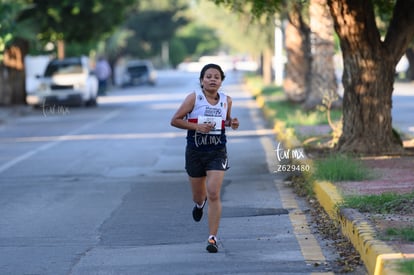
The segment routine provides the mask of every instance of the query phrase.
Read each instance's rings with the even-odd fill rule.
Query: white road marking
[[[23,161],[28,159],[39,152],[47,150],[57,145],[65,140],[64,136],[70,135],[74,135],[91,128],[104,122],[111,119],[119,114],[121,110],[116,110],[109,113],[105,116],[98,120],[87,124],[62,136],[58,137],[54,141],[47,143],[13,159],[0,166],[0,174],[17,164]]]

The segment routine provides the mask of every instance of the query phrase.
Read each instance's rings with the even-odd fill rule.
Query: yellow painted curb
[[[408,259],[414,259],[414,254],[409,254],[397,253],[385,243],[375,239],[375,233],[374,228],[363,219],[348,219],[343,211],[339,210],[338,206],[343,200],[335,185],[325,180],[320,182],[314,182],[313,189],[316,198],[320,204],[328,214],[332,220],[340,224],[342,233],[349,239],[354,247],[359,253],[370,275],[397,275],[402,274],[395,270],[397,262]],[[286,134],[289,130],[284,126],[283,122],[276,122],[274,125],[276,136],[287,148],[298,147],[298,141],[294,133],[290,133]],[[270,117],[270,111],[266,107],[264,98],[259,95],[256,99],[258,106],[262,108],[266,117]],[[299,162],[304,162],[311,163],[311,160],[295,160]]]
[[[315,182],[313,186],[313,190],[317,199],[319,203],[325,210],[330,217],[335,220],[338,220],[338,216],[337,205],[341,203],[342,203],[343,200],[341,196],[338,192],[335,186],[331,183],[326,181],[321,181],[323,182]]]
[[[395,254],[385,254],[379,255],[376,264],[375,272],[374,275],[380,275],[385,274],[389,275],[398,274],[402,274],[395,271],[396,265],[396,264],[402,260],[411,259],[409,260],[414,260],[414,254],[393,253]]]
[[[395,270],[396,262],[406,259],[414,259],[414,254],[408,254],[398,253],[384,242],[375,239],[375,230],[361,215],[351,218],[347,217],[347,214],[345,210],[338,210],[337,206],[343,199],[333,184],[325,181],[326,182],[314,182],[314,188],[315,196],[321,205],[332,219],[340,224],[342,233],[350,240],[354,247],[359,253],[366,267],[369,274],[378,275],[393,275],[402,274]]]

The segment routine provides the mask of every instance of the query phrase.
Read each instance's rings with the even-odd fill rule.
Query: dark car
[[[130,61],[126,64],[122,78],[122,86],[140,85],[143,84],[156,85],[156,79],[157,75],[152,63],[149,61],[143,61]]]

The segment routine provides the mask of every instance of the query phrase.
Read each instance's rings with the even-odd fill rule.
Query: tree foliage
[[[227,47],[232,49],[237,52],[244,53],[248,53],[254,56],[259,56],[265,47],[269,46],[272,47],[274,40],[274,17],[269,21],[267,16],[260,17],[262,16],[255,17],[252,12],[252,6],[248,4],[240,5],[236,7],[233,7],[227,3],[223,3],[225,7],[221,6],[217,6],[211,1],[204,1],[199,3],[199,8],[196,12],[197,21],[204,25],[216,30],[217,35],[220,39]],[[210,10],[214,12],[205,13],[205,10]]]
[[[234,45],[239,44],[235,48],[241,49],[242,48],[246,49],[249,48],[249,53],[254,53],[260,66],[260,72],[262,75],[264,83],[269,84],[272,82],[272,60],[274,45],[275,12],[280,7],[275,3],[279,1],[262,1],[216,0],[210,0],[218,5],[227,7],[227,14],[236,13],[238,16],[237,20],[229,24],[229,19],[233,19],[233,16],[227,15],[213,21],[214,23],[219,22],[225,22],[228,24],[222,28],[226,30],[233,28],[240,29],[239,35],[236,40],[226,34],[225,39],[229,40],[232,39],[234,40],[228,44]]]
[[[16,25],[15,21],[20,12],[24,9],[25,6],[23,1],[7,0],[9,1],[2,1],[0,8],[0,61],[3,60],[3,53],[7,46],[12,42],[15,35],[18,30],[18,26]]]
[[[344,71],[342,82],[344,86],[343,117],[343,131],[338,143],[336,149],[343,152],[351,152],[361,154],[377,154],[401,152],[401,145],[393,133],[391,114],[393,85],[396,65],[414,37],[414,2],[410,0],[384,0],[374,1],[336,0],[327,0],[329,9],[334,21],[335,30],[339,38],[344,62]],[[259,0],[212,0],[217,3],[231,4],[236,9],[241,7],[242,3],[250,3],[257,14],[268,14],[273,15],[282,1],[274,0],[263,1]],[[379,18],[386,23],[379,27]],[[375,11],[382,16],[376,16]]]
[[[99,40],[111,33],[117,25],[124,21],[125,12],[130,5],[136,2],[136,0],[118,0],[114,1],[92,0],[64,0],[60,1],[50,0],[2,0],[0,7],[0,59],[2,63],[0,67],[0,104],[20,104],[25,102],[25,78],[24,61],[25,55],[33,49],[42,51],[47,42],[59,42],[62,46],[64,41],[75,46],[71,48],[76,51],[76,55],[83,54],[88,54],[89,50],[95,46]],[[64,56],[63,49],[57,56]]]
[[[391,115],[393,86],[395,77],[395,67],[414,37],[414,1],[397,0],[393,6],[391,21],[389,23],[385,35],[381,35],[376,22],[374,5],[372,1],[328,0],[328,4],[335,23],[335,29],[340,39],[344,62],[344,71],[342,81],[344,87],[343,116],[343,132],[336,149],[345,152],[353,152],[363,154],[372,154],[397,153],[403,150],[399,139],[394,134]]]
[[[243,12],[246,8],[246,4],[251,6],[250,8],[252,13],[256,16],[259,17],[264,14],[273,15],[280,11],[283,3],[285,2],[282,0],[264,0],[266,1],[260,0],[211,0],[217,4],[224,4],[230,7],[234,10],[239,12]]]
[[[161,51],[162,43],[171,40],[175,35],[178,29],[182,26],[186,25],[188,21],[185,17],[176,15],[186,8],[184,5],[180,7],[172,7],[167,10],[143,10],[131,13],[125,25],[126,29],[131,31],[133,34],[128,40],[125,52],[130,55],[138,57],[145,58],[154,56]]]
[[[60,1],[50,0],[27,0],[29,8],[23,11],[18,19],[20,22],[31,18],[38,28],[37,39],[44,44],[51,41],[54,42],[60,40],[64,41],[68,43],[75,42],[82,43],[95,42],[99,41],[102,37],[108,36],[116,27],[124,21],[125,13],[130,6],[136,2],[135,0],[119,0],[113,1],[91,0],[64,0]]]
[[[185,27],[180,30],[177,34],[177,39],[181,40],[185,46],[186,50],[189,55],[195,59],[199,58],[203,55],[209,55],[213,54],[220,49],[220,41],[214,30],[207,26],[201,25],[197,23],[191,23]]]

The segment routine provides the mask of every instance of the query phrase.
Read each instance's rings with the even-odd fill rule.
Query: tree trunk
[[[303,20],[301,15],[302,7],[300,3],[295,1],[290,9],[289,16],[289,20],[285,30],[285,39],[287,59],[286,70],[286,76],[283,85],[285,93],[288,99],[294,102],[303,102],[306,97],[306,89],[309,77],[309,71],[311,61],[310,50],[310,41],[309,37],[310,31],[308,27]]]
[[[2,64],[0,64],[0,105],[10,105],[12,101],[12,90],[10,86],[9,75],[9,69],[5,66]]]
[[[406,56],[409,64],[409,67],[407,73],[406,79],[411,80],[411,81],[414,80],[414,47],[410,47],[412,48],[408,48],[406,52]]]
[[[393,18],[384,41],[382,41],[375,23],[374,10],[371,1],[337,0],[327,0],[335,24],[335,28],[340,40],[344,62],[344,72],[342,81],[344,86],[343,111],[343,131],[336,148],[341,152],[349,152],[374,155],[398,153],[402,152],[402,147],[397,138],[393,135],[391,111],[395,67],[414,35],[414,18],[412,14],[414,10],[414,1],[396,1]]]
[[[263,52],[263,81],[265,85],[269,85],[272,84],[272,55],[273,57],[272,51],[269,47],[265,47],[264,51]]]
[[[262,52],[260,56],[260,63],[259,72],[262,77],[263,83],[265,85],[271,85],[272,83],[272,52],[269,47],[265,47]]]
[[[17,39],[14,43],[5,50],[3,63],[0,67],[1,72],[0,79],[0,104],[4,105],[21,104],[25,104],[26,93],[25,82],[25,77],[24,58],[28,51],[28,44],[26,40]]]
[[[311,39],[311,52],[312,58],[310,74],[310,82],[308,86],[306,99],[304,105],[305,109],[315,109],[318,105],[322,105],[323,99],[327,97],[331,100],[337,99],[337,85],[335,73],[334,59],[333,58],[335,53],[333,20],[329,12],[326,0],[311,0],[309,8]]]
[[[65,44],[63,40],[58,40],[57,43],[57,57],[58,59],[62,59],[65,58]]]

